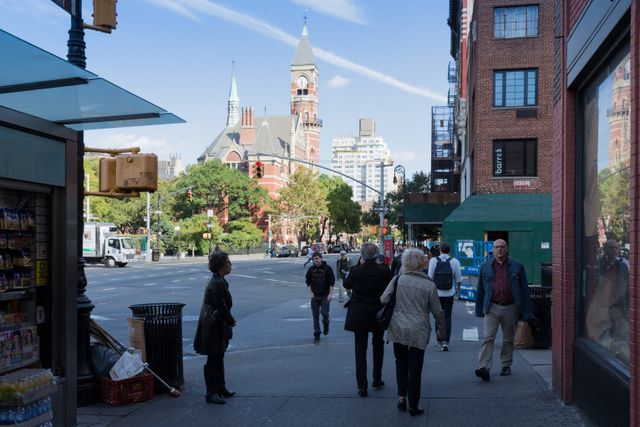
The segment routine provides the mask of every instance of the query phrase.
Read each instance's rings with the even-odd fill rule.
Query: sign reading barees
[[[69,13],[73,15],[73,12],[76,0],[51,0],[55,3]]]

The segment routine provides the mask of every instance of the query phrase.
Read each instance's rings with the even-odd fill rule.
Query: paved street
[[[499,366],[494,364],[491,383],[483,383],[473,375],[478,347],[478,334],[482,323],[473,315],[474,305],[458,300],[454,307],[454,326],[450,353],[439,352],[433,344],[427,348],[423,375],[422,402],[428,416],[414,419],[395,410],[395,377],[391,347],[387,344],[383,376],[387,385],[385,389],[371,392],[368,399],[357,397],[353,357],[353,335],[343,330],[345,311],[335,298],[331,306],[331,332],[314,346],[307,291],[303,283],[305,270],[301,267],[306,258],[258,259],[250,260],[231,257],[234,269],[229,279],[234,301],[233,311],[238,323],[226,360],[227,384],[239,394],[223,406],[204,404],[202,369],[204,358],[193,354],[192,342],[204,286],[209,275],[204,262],[175,261],[158,264],[137,263],[117,270],[94,266],[87,269],[89,283],[88,294],[96,306],[93,315],[99,323],[123,343],[128,343],[126,319],[130,314],[128,304],[158,302],[185,302],[183,325],[185,384],[181,398],[158,396],[151,402],[116,408],[101,404],[79,409],[79,424],[83,426],[128,425],[212,425],[212,416],[216,425],[242,426],[377,425],[584,425],[574,409],[563,405],[549,390],[550,350],[516,351],[512,377],[498,377]],[[324,256],[331,266],[335,263],[336,255]]]

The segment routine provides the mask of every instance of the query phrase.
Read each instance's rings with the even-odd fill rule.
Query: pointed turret
[[[296,52],[292,61],[292,66],[301,65],[310,65],[315,63],[315,59],[313,53],[310,41],[309,40],[306,22],[303,27],[302,35],[299,42]]]
[[[234,61],[233,66],[232,73],[230,90],[228,102],[228,114],[226,127],[230,127],[235,126],[238,122],[240,118],[240,114],[239,99],[237,92],[234,65]]]

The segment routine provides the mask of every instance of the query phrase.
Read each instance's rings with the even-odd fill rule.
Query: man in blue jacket
[[[480,270],[477,286],[476,303],[476,316],[484,318],[484,337],[481,344],[478,361],[478,368],[474,373],[484,381],[489,381],[492,361],[494,343],[498,327],[502,327],[503,340],[501,350],[501,376],[511,375],[511,369],[515,328],[519,316],[529,323],[534,320],[529,289],[525,269],[520,262],[508,256],[508,246],[504,240],[498,238],[493,245],[493,252],[494,258],[484,262]]]

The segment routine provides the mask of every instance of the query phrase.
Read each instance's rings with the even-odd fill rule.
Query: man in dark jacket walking
[[[333,269],[322,259],[322,252],[314,252],[312,256],[313,265],[308,270],[306,274],[306,283],[311,299],[311,307],[313,319],[314,333],[314,342],[317,343],[320,339],[320,334],[319,315],[322,314],[323,322],[323,332],[326,336],[329,331],[329,310],[332,297],[335,280]]]
[[[358,392],[361,397],[366,397],[368,384],[367,379],[367,364],[366,357],[368,334],[372,332],[373,362],[373,380],[372,387],[378,389],[384,387],[384,381],[382,381],[382,370],[384,351],[383,330],[376,321],[376,314],[381,306],[380,298],[392,278],[391,271],[385,265],[376,263],[378,255],[378,247],[370,242],[361,246],[361,254],[364,262],[351,268],[347,277],[344,282],[345,288],[352,291],[352,295],[348,305],[348,310],[345,323],[345,330],[354,332],[355,344],[355,354],[356,376]]]

